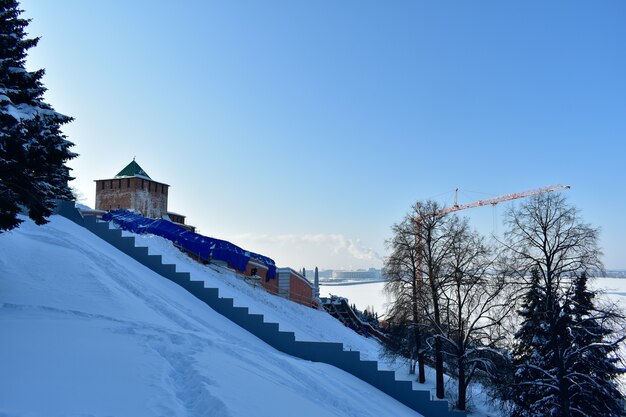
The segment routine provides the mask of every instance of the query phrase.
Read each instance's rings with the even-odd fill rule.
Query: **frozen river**
[[[330,294],[341,296],[349,299],[349,304],[355,304],[359,310],[363,310],[367,307],[373,307],[376,312],[383,316],[386,310],[386,306],[389,301],[383,291],[384,282],[374,282],[372,283],[333,285],[320,284],[320,295],[325,298]],[[598,278],[592,281],[592,286],[603,291],[606,297],[615,302],[621,304],[622,308],[626,309],[626,279],[614,278]]]
[[[374,311],[380,315],[384,315],[388,301],[383,291],[384,282],[375,282],[371,283],[334,285],[328,285],[320,284],[320,296],[327,297],[331,294],[347,298],[350,304],[355,304],[359,310],[364,310],[368,307],[373,307]]]

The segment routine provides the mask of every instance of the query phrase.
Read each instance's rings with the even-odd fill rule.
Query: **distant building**
[[[167,211],[169,185],[164,183],[155,181],[139,166],[134,159],[113,178],[96,180],[96,195],[95,210],[110,211],[120,209],[126,209],[140,213],[146,217],[158,219],[163,218],[181,224],[185,224],[185,216],[180,214]]]
[[[377,280],[381,279],[381,271],[373,268],[368,269],[370,270],[342,271],[336,270],[332,272],[332,279],[343,280],[351,279],[362,280]]]

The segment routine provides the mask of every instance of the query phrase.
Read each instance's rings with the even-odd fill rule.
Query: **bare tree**
[[[505,275],[496,273],[494,267],[495,259],[494,250],[486,244],[484,238],[474,231],[470,230],[466,219],[453,218],[450,230],[454,238],[444,268],[447,277],[443,282],[442,298],[446,313],[445,334],[441,335],[444,341],[444,350],[450,365],[450,369],[457,377],[457,409],[466,411],[467,389],[477,374],[491,375],[496,367],[494,360],[500,353],[504,336],[500,328],[505,318],[515,306],[505,296],[508,285]]]
[[[540,279],[549,293],[556,294],[560,288],[562,280],[567,279],[585,272],[602,269],[600,258],[602,254],[598,245],[598,230],[583,222],[577,209],[567,204],[565,197],[557,193],[550,193],[532,197],[519,207],[513,207],[508,211],[506,219],[505,246],[508,250],[514,265],[513,269],[522,281],[528,283],[530,271],[536,268]]]
[[[408,334],[397,334],[391,349],[399,353],[404,352],[409,358],[409,373],[415,373],[416,363],[418,368],[418,382],[425,383],[423,330],[425,325],[424,310],[424,301],[429,298],[423,293],[426,289],[419,272],[418,255],[418,246],[414,217],[414,213],[408,213],[402,222],[392,225],[393,237],[386,242],[387,247],[391,250],[390,256],[385,260],[384,275],[387,281],[385,285],[385,291],[394,298],[387,315],[387,322],[397,332],[408,332]]]
[[[411,322],[410,329],[414,341],[412,357],[417,360],[419,368],[419,382],[425,381],[424,370],[424,352],[432,345],[436,375],[436,394],[438,398],[444,398],[444,362],[441,336],[446,333],[444,322],[445,313],[440,306],[445,277],[441,272],[454,240],[452,233],[450,217],[440,215],[443,207],[433,201],[417,202],[412,211],[406,215],[402,222],[392,226],[393,236],[387,243],[392,253],[385,263],[386,275],[388,281],[386,286],[387,292],[396,298],[392,310],[399,317],[403,316],[410,317]],[[426,329],[431,335],[427,340],[424,336]],[[409,315],[401,309],[410,308]]]
[[[428,201],[416,204],[415,213],[416,234],[419,245],[418,257],[419,275],[425,282],[427,289],[424,293],[429,297],[428,303],[424,303],[425,308],[425,315],[431,327],[434,337],[434,354],[436,385],[436,398],[445,398],[444,374],[443,337],[448,333],[445,324],[445,315],[448,311],[442,310],[441,305],[446,277],[443,270],[445,264],[450,254],[456,238],[455,222],[456,216],[444,216],[440,214],[444,207],[433,201]]]

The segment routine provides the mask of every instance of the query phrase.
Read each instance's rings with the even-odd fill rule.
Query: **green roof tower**
[[[146,179],[151,179],[149,175],[140,167],[138,163],[137,164],[134,158],[133,160],[115,176],[116,178],[121,177],[142,177]]]

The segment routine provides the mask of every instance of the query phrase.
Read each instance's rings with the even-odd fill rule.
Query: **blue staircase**
[[[219,313],[276,349],[290,355],[306,360],[325,363],[339,368],[368,383],[426,417],[464,417],[467,413],[456,411],[448,411],[448,401],[430,400],[430,392],[412,390],[412,381],[397,381],[393,371],[379,370],[376,361],[361,360],[359,351],[345,351],[341,343],[297,341],[293,332],[280,331],[278,323],[266,323],[262,314],[250,314],[247,307],[235,307],[232,298],[220,298],[218,288],[204,288],[204,282],[192,280],[189,272],[177,272],[175,264],[163,264],[161,255],[149,255],[147,247],[136,247],[134,237],[122,236],[121,229],[109,229],[109,223],[100,221],[93,215],[83,216],[74,206],[73,202],[60,201],[55,213],[63,216],[92,232],[99,237],[148,268],[179,285]]]

